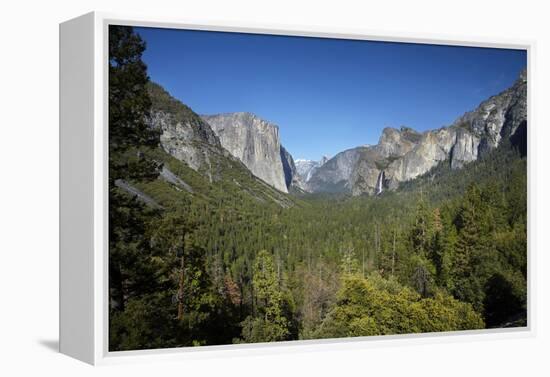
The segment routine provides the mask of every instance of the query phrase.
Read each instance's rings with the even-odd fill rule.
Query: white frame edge
[[[532,180],[534,165],[533,85],[535,41],[505,40],[501,38],[457,37],[411,33],[389,33],[354,29],[285,25],[275,25],[187,20],[97,12],[93,12],[60,24],[60,352],[91,364],[109,364],[240,356],[365,348],[532,337],[536,335],[536,292],[535,281],[532,221],[535,209],[532,205],[537,195]],[[332,38],[497,48],[526,49],[528,60],[528,263],[528,326],[520,328],[422,334],[297,341],[270,343],[179,348],[116,352],[108,351],[108,124],[108,24],[183,29]]]
[[[60,109],[60,263],[59,274],[60,288],[60,324],[60,351],[88,363],[94,363],[94,311],[96,307],[93,302],[95,273],[93,266],[95,236],[93,232],[94,212],[94,162],[95,150],[94,133],[96,129],[94,111],[96,107],[94,81],[95,52],[93,48],[95,27],[93,14],[88,14],[60,25]]]

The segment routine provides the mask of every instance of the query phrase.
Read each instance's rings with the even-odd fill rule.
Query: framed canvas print
[[[60,351],[93,364],[151,357],[184,357],[204,351],[211,356],[226,352],[245,353],[372,344],[371,340],[383,342],[413,341],[435,335],[444,340],[451,336],[486,337],[532,333],[528,204],[529,128],[529,42],[439,40],[407,36],[364,35],[353,31],[261,29],[243,26],[182,23],[91,13],[60,25],[60,168],[61,174]]]

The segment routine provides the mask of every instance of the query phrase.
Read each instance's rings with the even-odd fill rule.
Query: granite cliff
[[[280,142],[278,126],[268,122],[251,113],[244,112],[213,115],[203,115],[202,119],[208,123],[221,142],[221,145],[235,157],[242,161],[247,168],[256,176],[280,191],[288,193],[287,181],[291,182],[293,177],[287,178],[287,175],[292,173],[288,170],[286,176],[283,162],[284,154]],[[290,163],[287,158],[287,171],[295,162]]]

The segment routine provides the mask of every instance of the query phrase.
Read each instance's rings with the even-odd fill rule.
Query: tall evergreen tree
[[[289,332],[288,328],[289,324],[288,319],[283,316],[283,296],[279,284],[272,257],[267,251],[263,250],[258,253],[255,261],[254,268],[253,285],[255,297],[257,302],[256,309],[256,316],[247,318],[244,322],[242,335],[246,342],[261,342],[283,340],[288,336]]]
[[[109,31],[109,134],[110,174],[111,179],[148,176],[156,177],[156,170],[150,165],[132,166],[128,165],[128,161],[121,161],[116,158],[130,149],[158,146],[160,133],[149,126],[149,121],[151,102],[147,88],[149,80],[146,66],[142,59],[142,55],[145,49],[145,43],[132,27],[111,25]]]
[[[414,222],[410,232],[410,238],[413,251],[418,255],[422,256],[426,256],[428,253],[432,233],[430,213],[424,200],[420,198],[417,208]]]
[[[454,253],[452,266],[453,294],[460,300],[472,303],[476,310],[482,311],[484,296],[483,287],[496,262],[494,246],[490,239],[493,225],[490,208],[482,198],[482,192],[475,184],[468,188],[461,205],[457,218],[458,237]]]
[[[433,233],[433,220],[429,210],[425,202],[422,197],[418,204],[415,218],[410,233],[410,242],[413,253],[409,259],[409,282],[416,290],[420,294],[424,297],[428,296],[431,292],[434,281],[435,269],[432,262],[429,260]]]
[[[148,241],[145,237],[148,214],[152,210],[146,208],[136,200],[119,191],[117,184],[118,180],[152,180],[158,176],[158,167],[155,162],[144,157],[141,149],[156,147],[159,143],[159,133],[147,126],[151,103],[146,88],[148,78],[145,65],[141,59],[145,44],[130,26],[110,26],[109,35],[109,257],[111,309],[124,310],[125,302],[129,297],[141,294],[148,289],[147,278],[153,273],[147,260],[150,256]]]

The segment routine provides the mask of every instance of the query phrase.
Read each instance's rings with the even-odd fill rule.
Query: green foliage
[[[234,315],[233,305],[227,305],[226,297],[215,291],[206,270],[206,253],[195,241],[191,234],[197,225],[192,219],[177,211],[164,212],[146,207],[136,199],[118,189],[115,183],[120,179],[139,185],[157,185],[158,170],[160,166],[154,152],[159,144],[159,131],[148,127],[151,103],[147,87],[148,79],[145,66],[141,60],[145,45],[131,27],[110,26],[109,43],[109,97],[110,103],[109,126],[110,151],[109,156],[109,236],[110,350],[138,349],[188,345],[225,343],[236,334],[235,326],[221,326],[226,320]]]
[[[188,107],[169,95],[161,86],[153,82],[148,82],[147,88],[152,102],[152,106],[157,110],[172,115],[177,122],[182,123],[191,121],[192,122],[202,122],[201,118]]]
[[[244,342],[267,342],[280,340],[284,340],[289,334],[288,328],[289,324],[287,318],[283,316],[282,307],[282,294],[274,267],[273,263],[273,259],[268,252],[262,249],[257,256],[254,265],[253,285],[256,301],[256,315],[247,317],[243,323],[242,337]]]
[[[483,328],[484,324],[480,315],[468,304],[463,303],[442,292],[437,292],[432,298],[423,298],[412,289],[402,286],[393,279],[387,280],[376,274],[372,274],[366,278],[358,276],[349,276],[345,278],[335,306],[320,326],[314,337],[325,338],[415,333],[441,331],[452,331]]]
[[[419,256],[427,256],[430,246],[431,239],[433,231],[431,228],[429,212],[424,201],[420,199],[417,209],[417,213],[410,233],[412,250]]]
[[[351,242],[341,246],[342,259],[341,264],[341,269],[343,274],[348,275],[356,273],[359,271],[359,265],[355,255],[353,244]]]
[[[484,303],[485,311],[485,315],[488,327],[497,327],[525,310],[527,294],[525,280],[519,271],[502,271],[494,274],[488,279],[484,288],[486,293]]]
[[[457,232],[455,226],[448,223],[445,227],[435,233],[434,236],[432,245],[430,258],[433,262],[436,272],[436,282],[438,286],[446,289],[450,289],[451,283],[452,268],[452,263],[457,242]]]
[[[144,295],[139,298],[132,298],[128,300],[124,311],[116,311],[112,312],[110,318],[109,341],[109,347],[110,351],[131,350],[153,348],[162,348],[178,346],[175,335],[181,330],[174,319],[175,312],[168,309],[174,307],[171,304],[171,294],[167,291],[161,291],[157,293]]]
[[[207,179],[160,151],[155,151],[155,159],[163,162],[194,189],[193,194],[175,189],[173,185],[160,181],[137,183],[142,190],[170,209],[151,217],[150,230],[143,234],[154,242],[153,254],[161,267],[159,276],[170,276],[165,264],[177,270],[177,257],[170,263],[169,240],[181,239],[182,229],[189,233],[202,256],[196,262],[210,282],[196,293],[198,305],[186,308],[188,312],[198,312],[197,317],[188,323],[195,332],[174,332],[172,343],[181,345],[253,342],[339,336],[453,330],[479,327],[479,318],[483,318],[490,327],[524,323],[526,304],[526,234],[525,217],[509,211],[510,205],[521,208],[521,202],[516,200],[525,172],[520,159],[507,165],[506,181],[476,176],[477,185],[448,199],[441,200],[443,186],[434,180],[434,190],[422,188],[423,200],[419,203],[419,191],[407,188],[375,197],[354,198],[323,196],[302,196],[291,208],[282,208],[274,201],[257,201],[232,180],[242,182],[248,178],[239,174],[211,185]],[[408,313],[402,325],[391,327],[391,317],[360,315],[354,319],[328,320],[349,312],[351,307],[339,308],[337,293],[342,276],[367,276],[370,282],[374,273],[379,280],[402,288],[389,291],[402,292],[397,296],[379,293],[390,302],[403,303],[397,309]],[[263,189],[250,179],[245,187]],[[177,292],[175,280],[169,278],[173,295]],[[500,199],[493,201],[496,181]],[[220,317],[228,331],[218,328]],[[503,274],[507,283],[496,277],[497,272]],[[171,312],[176,317],[176,304],[172,303]],[[225,283],[231,281],[231,296]],[[160,233],[165,234],[168,241],[161,241]],[[214,304],[201,304],[201,298]],[[472,166],[453,173],[461,174]],[[157,284],[167,284],[162,278]]]
[[[132,28],[119,26],[110,26],[109,41],[109,256],[109,283],[111,310],[124,310],[126,301],[133,297],[158,291],[162,287],[157,278],[151,259],[151,253],[147,239],[144,235],[148,220],[155,217],[156,213],[119,191],[115,183],[119,179],[128,180],[132,179],[153,180],[158,176],[157,165],[152,161],[143,157],[140,148],[155,148],[159,142],[159,134],[149,129],[147,125],[147,118],[151,103],[145,87],[148,80],[145,66],[141,60],[141,56],[145,47],[140,38],[133,32]]]
[[[145,159],[141,159],[138,148],[153,148],[159,145],[159,131],[151,129],[148,124],[148,119],[151,106],[151,100],[147,90],[148,77],[146,67],[141,58],[146,45],[131,27],[110,25],[109,30],[109,172],[111,182],[119,178],[138,177],[156,178],[157,174],[155,167],[151,162]]]
[[[483,284],[490,274],[493,267],[496,263],[496,253],[490,237],[494,226],[494,220],[491,209],[488,203],[482,199],[482,192],[477,186],[473,185],[467,191],[457,216],[456,223],[459,232],[452,265],[452,274],[454,282],[452,290],[455,296],[464,301],[472,303],[477,310],[482,311],[484,295]]]

